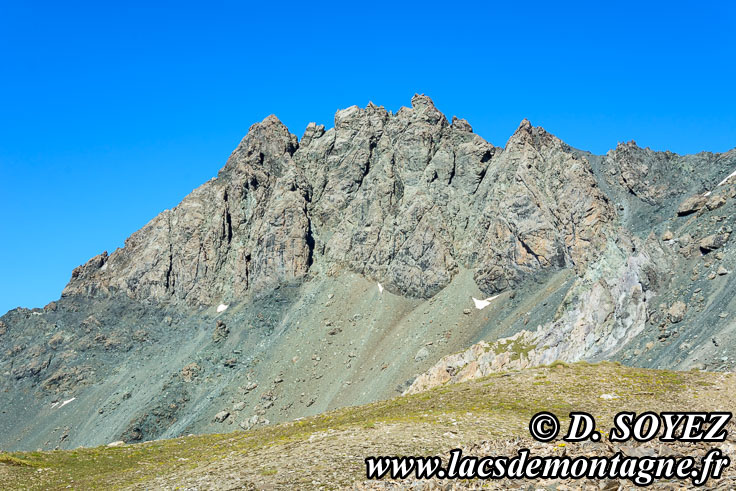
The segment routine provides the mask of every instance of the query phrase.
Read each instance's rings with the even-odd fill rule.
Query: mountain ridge
[[[383,147],[395,142],[401,150],[401,139],[415,127],[422,137],[439,139],[423,151],[425,155],[406,154],[407,167],[399,170],[398,179],[393,174],[395,169],[389,168],[373,194],[362,197],[363,201],[384,199],[390,207],[403,199],[404,182],[415,183],[423,179],[431,183],[443,176],[449,187],[456,178],[478,193],[491,159],[496,152],[521,151],[526,146],[542,148],[563,143],[542,129],[533,129],[525,119],[506,144],[511,150],[495,147],[469,132],[466,124],[456,131],[426,96],[414,96],[412,109],[403,108],[393,117],[385,109],[370,105],[364,110],[355,106],[338,112],[335,117],[335,129],[326,131],[320,126],[309,126],[303,138],[308,144],[303,146],[274,115],[254,125],[232,154],[216,180],[203,184],[170,211],[165,211],[129,238],[122,252],[130,249],[135,256],[139,240],[144,241],[146,232],[155,236],[150,247],[156,250],[167,248],[162,236],[176,234],[177,212],[185,208],[202,206],[200,195],[219,202],[219,210],[208,210],[207,216],[218,216],[221,223],[210,224],[198,242],[216,257],[214,264],[205,256],[203,267],[218,270],[222,261],[228,262],[233,231],[245,225],[249,230],[260,225],[246,223],[246,217],[234,211],[235,227],[228,202],[229,196],[242,208],[270,200],[273,187],[282,203],[268,202],[268,208],[304,210],[297,214],[291,212],[277,228],[291,229],[292,236],[272,238],[275,249],[265,252],[269,257],[286,255],[274,270],[251,270],[247,265],[255,247],[252,236],[244,238],[243,250],[234,251],[240,256],[229,286],[237,296],[268,278],[299,278],[306,273],[315,246],[326,250],[331,244],[311,244],[312,235],[343,235],[343,242],[355,239],[353,232],[328,221],[327,216],[349,202],[370,172],[371,153],[384,137],[384,125],[397,123],[400,132]],[[347,258],[346,244],[334,240],[334,254],[324,254],[331,261],[348,264],[348,268],[364,273],[367,266],[372,277],[403,293],[424,297],[448,284],[457,262],[449,244],[443,244],[442,250],[433,251],[435,264],[431,276],[417,270],[414,257],[404,259],[394,244],[385,245],[383,258],[367,257]],[[195,251],[170,251],[168,263],[158,263],[143,249],[143,260],[152,266],[125,279],[144,285],[128,289],[135,299],[149,295],[160,300],[167,292],[177,297],[175,283],[188,290],[196,288],[201,262],[188,257]],[[128,286],[113,278],[105,282],[107,268],[116,269],[116,257],[110,258],[103,254],[76,270],[64,291],[66,295]],[[352,165],[328,164],[333,145],[354,145],[357,137],[361,148],[352,148]],[[486,269],[505,268],[507,277],[515,274],[508,265],[497,265],[498,258],[486,258]],[[205,294],[187,291],[184,295],[200,305],[212,299]],[[319,161],[327,161],[332,179],[326,179],[323,170],[314,161],[314,152],[322,152]],[[275,225],[277,217],[262,210],[244,211],[262,214],[261,218]],[[383,271],[395,260],[406,263],[397,272]],[[495,277],[491,271],[487,290],[501,290]],[[192,237],[174,237],[168,239],[170,249]],[[410,286],[401,276],[408,273],[423,284]],[[424,227],[431,235],[439,232],[429,225],[409,223],[409,228]],[[476,260],[464,256],[460,261],[464,267],[474,267]],[[385,221],[389,214],[374,210],[372,219]],[[219,185],[222,179],[243,182],[243,186]],[[347,183],[347,189],[327,189],[334,182]],[[100,282],[85,282],[85,277],[96,275]],[[479,157],[474,169],[467,156]],[[378,262],[374,267],[357,263],[372,260]],[[543,267],[551,261],[542,254]],[[254,267],[264,262],[252,257]],[[560,251],[546,250],[546,254],[559,255]],[[317,220],[316,230],[312,230],[312,220]],[[409,203],[404,210],[411,210],[414,203]],[[460,248],[470,249],[474,245],[466,244]],[[182,263],[180,269],[175,261],[178,257]],[[323,206],[324,201],[339,201]],[[160,223],[173,219],[175,224]],[[246,201],[237,203],[239,195]],[[220,291],[226,285],[216,285]]]
[[[301,139],[297,139],[277,117],[273,114],[266,117],[262,122],[252,125],[247,134],[233,152],[225,165],[218,173],[218,178],[229,176],[232,171],[239,152],[254,152],[254,148],[245,148],[253,139],[272,142],[281,141],[281,146],[269,149],[265,154],[272,157],[261,162],[278,163],[280,158],[287,153],[292,157],[298,152],[300,147],[308,146],[315,138],[323,136],[325,132],[323,125],[309,124]],[[498,151],[505,152],[519,144],[529,144],[534,146],[541,137],[551,139],[572,150],[569,146],[540,127],[533,127],[525,117],[503,147],[496,147],[486,142],[494,153]],[[365,109],[354,106],[337,112],[335,116],[335,125],[333,129],[349,126],[350,118],[367,111],[374,115],[389,117],[393,114],[370,102]],[[87,264],[76,267],[71,280],[64,289],[65,294],[72,294],[77,291],[72,283],[87,270],[104,267],[108,257],[106,252],[91,259]],[[648,148],[640,148],[633,140],[627,143],[620,143],[603,157],[614,156],[620,152],[643,152],[653,155],[664,155],[667,159],[682,157],[669,151],[663,152],[654,152]],[[444,121],[443,126],[449,125],[448,121],[434,106],[431,100],[425,96],[415,95],[411,103],[417,105],[419,111],[430,111],[429,120],[435,122]],[[453,117],[452,127],[458,126],[462,130],[472,134],[472,129],[466,121]],[[715,158],[732,153],[736,153],[735,149],[724,153],[700,152],[691,156],[703,156]],[[306,193],[305,199],[311,199],[310,194],[309,183],[302,182],[302,191]],[[304,271],[305,264],[294,264],[294,275]],[[203,186],[207,186],[213,181],[208,181],[193,191],[187,197],[197,194]],[[647,192],[639,190],[645,195],[644,201],[650,204],[654,204]],[[277,177],[281,170],[277,164],[276,168],[269,167],[267,171],[274,171]],[[310,261],[311,251],[302,250],[301,255],[307,255],[306,263]],[[164,276],[162,282],[166,290],[171,279]],[[401,108],[397,113],[407,112],[408,108]],[[157,217],[140,229],[146,229]],[[165,210],[162,214],[169,214],[172,210]],[[230,220],[226,210],[225,221]],[[226,233],[232,234],[232,229],[228,228]],[[257,181],[256,176],[250,176],[250,178]],[[232,227],[226,223],[223,228]],[[302,145],[306,139],[308,145]],[[622,180],[626,183],[626,178],[622,176]],[[223,197],[227,202],[227,193]],[[173,208],[178,208],[183,202]],[[171,268],[166,268],[169,274]],[[136,236],[138,231],[130,237]],[[130,240],[126,240],[126,246]]]
[[[299,140],[273,115],[252,126],[215,177],[195,189],[173,208],[160,213],[110,254],[102,253],[75,269],[60,299],[41,309],[15,309],[0,317],[0,339],[5,347],[0,360],[0,392],[6,407],[0,415],[0,446],[7,448],[66,448],[118,440],[139,441],[285,421],[343,406],[368,403],[410,390],[554,361],[613,360],[641,367],[733,369],[728,352],[736,343],[732,231],[736,179],[723,181],[736,170],[736,150],[682,156],[621,143],[603,156],[574,149],[550,133],[523,119],[504,147],[496,147],[474,133],[468,122],[454,117],[451,123],[426,96],[415,95],[410,106],[393,113],[373,104],[337,111],[333,129],[310,123]],[[475,306],[473,298],[491,298],[482,309]]]

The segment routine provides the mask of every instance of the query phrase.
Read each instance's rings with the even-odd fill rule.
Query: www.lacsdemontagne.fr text
[[[719,478],[724,470],[730,463],[730,458],[724,457],[719,449],[712,449],[698,461],[694,457],[652,456],[639,457],[627,456],[619,452],[609,456],[579,457],[559,456],[533,456],[528,449],[522,449],[514,456],[489,456],[483,457],[463,456],[461,449],[452,449],[447,465],[443,465],[443,459],[437,456],[425,457],[369,457],[365,459],[367,479],[378,479],[388,477],[395,479],[433,479],[555,479],[626,479],[638,486],[646,486],[660,479],[690,480],[694,486],[701,486],[711,478]]]

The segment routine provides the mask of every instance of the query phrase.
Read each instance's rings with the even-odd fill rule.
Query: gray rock
[[[228,327],[221,320],[217,320],[215,329],[213,333],[212,338],[214,342],[218,343],[222,341],[227,338],[230,332]]]
[[[694,213],[698,211],[704,207],[708,201],[708,198],[702,195],[695,195],[697,196],[692,196],[683,201],[678,208],[677,213],[680,216],[685,216]]]
[[[687,311],[687,305],[681,301],[677,301],[669,308],[668,313],[669,320],[673,323],[677,323],[681,322],[684,318]]]
[[[244,430],[248,431],[258,424],[259,424],[260,419],[259,415],[255,414],[246,420],[241,422],[239,426]]]
[[[620,450],[623,454],[628,456],[641,458],[642,457],[652,457],[658,454],[656,449],[651,447],[643,446],[621,446]]]
[[[718,249],[724,246],[729,239],[730,233],[720,233],[711,235],[704,238],[699,242],[699,246],[702,252],[707,253]]]
[[[714,195],[709,197],[706,203],[706,208],[711,211],[719,208],[726,204],[727,200],[726,196],[720,195]]]
[[[417,352],[414,357],[415,362],[420,362],[428,358],[429,354],[429,350],[425,347],[421,347]]]
[[[582,268],[603,244],[603,233],[611,227],[614,211],[598,187],[589,162],[553,136],[525,120],[503,149],[495,147],[473,133],[466,121],[455,119],[451,126],[428,97],[416,95],[410,106],[393,115],[374,105],[337,111],[333,130],[310,125],[300,143],[273,115],[252,127],[217,177],[198,188],[173,209],[165,211],[128,239],[125,246],[108,256],[105,252],[76,269],[63,295],[106,295],[119,290],[133,298],[211,306],[221,301],[305,277],[315,260],[354,271],[380,281],[388,289],[406,296],[430,297],[447,285],[462,267],[475,270],[478,283],[487,293],[503,290],[541,271],[572,267]]]

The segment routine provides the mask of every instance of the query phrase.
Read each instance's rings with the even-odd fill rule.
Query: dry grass
[[[0,455],[0,487],[4,489],[21,488],[41,489],[73,487],[79,489],[190,487],[208,488],[251,487],[290,487],[307,488],[348,485],[363,478],[363,458],[370,455],[429,455],[474,442],[528,435],[527,426],[530,417],[539,410],[553,411],[563,420],[571,410],[591,412],[604,429],[618,410],[730,410],[734,405],[736,377],[730,374],[646,370],[605,363],[594,365],[580,363],[570,365],[562,364],[491,376],[480,380],[440,387],[424,393],[338,410],[314,417],[246,432],[188,437],[113,448],[102,447],[50,452],[26,452]],[[603,393],[614,393],[620,397],[610,401],[599,398]]]

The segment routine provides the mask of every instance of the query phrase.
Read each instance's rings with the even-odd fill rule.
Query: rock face
[[[398,294],[426,298],[448,285],[459,268],[475,269],[477,282],[487,294],[502,291],[533,275],[570,266],[582,270],[604,243],[615,212],[600,191],[587,158],[573,155],[566,144],[525,119],[503,149],[495,147],[476,135],[465,121],[448,122],[428,97],[416,95],[410,108],[402,108],[395,116],[372,104],[363,110],[356,106],[337,112],[333,130],[310,124],[300,142],[273,115],[252,127],[217,178],[199,187],[173,210],[167,210],[129,238],[123,249],[96,257],[74,271],[63,295],[124,293],[137,300],[179,301],[192,305],[209,305],[218,299],[241,298],[244,294],[305,277],[317,257],[322,268],[345,268],[377,280]]]
[[[657,205],[668,199],[680,197],[693,187],[703,187],[710,182],[710,175],[706,172],[702,172],[703,168],[713,165],[713,161],[726,156],[733,158],[727,154],[722,155],[705,152],[695,155],[681,156],[668,151],[664,152],[657,152],[647,148],[643,149],[632,142],[621,143],[606,155],[606,159],[612,164],[609,168],[615,171],[610,173],[621,187],[650,205]],[[679,216],[695,212],[704,206],[708,198],[703,196],[692,196],[682,202],[678,210]]]
[[[63,296],[108,294],[122,292],[135,299],[158,301],[179,301],[192,305],[206,305],[220,298],[236,298],[253,288],[261,288],[303,277],[311,263],[310,230],[306,207],[309,196],[309,186],[292,159],[298,141],[276,117],[270,116],[261,123],[252,126],[217,178],[197,188],[174,209],[164,211],[126,241],[124,247],[110,255],[103,253],[73,271],[71,280],[63,292]]]
[[[562,303],[567,309],[561,309],[554,320],[538,326],[535,331],[524,329],[511,336],[492,343],[481,341],[462,352],[444,357],[427,371],[416,378],[405,393],[416,393],[450,381],[457,382],[488,375],[492,373],[548,364],[558,360],[571,361],[609,359],[644,330],[647,318],[646,304],[656,295],[646,278],[652,258],[642,252],[630,257],[612,241],[601,257],[572,285]]]
[[[41,309],[15,309],[1,317],[0,449],[50,448],[138,441],[282,421],[500,371],[555,362],[610,359],[649,367],[733,370],[734,325],[736,253],[731,239],[736,213],[736,151],[681,156],[624,143],[602,156],[575,149],[524,119],[502,148],[476,135],[467,121],[443,116],[427,96],[417,95],[395,114],[373,104],[337,111],[331,130],[311,122],[299,140],[273,115],[252,126],[216,177],[191,192],[176,208],[162,212],[110,254],[104,252],[75,269],[60,299]]]

